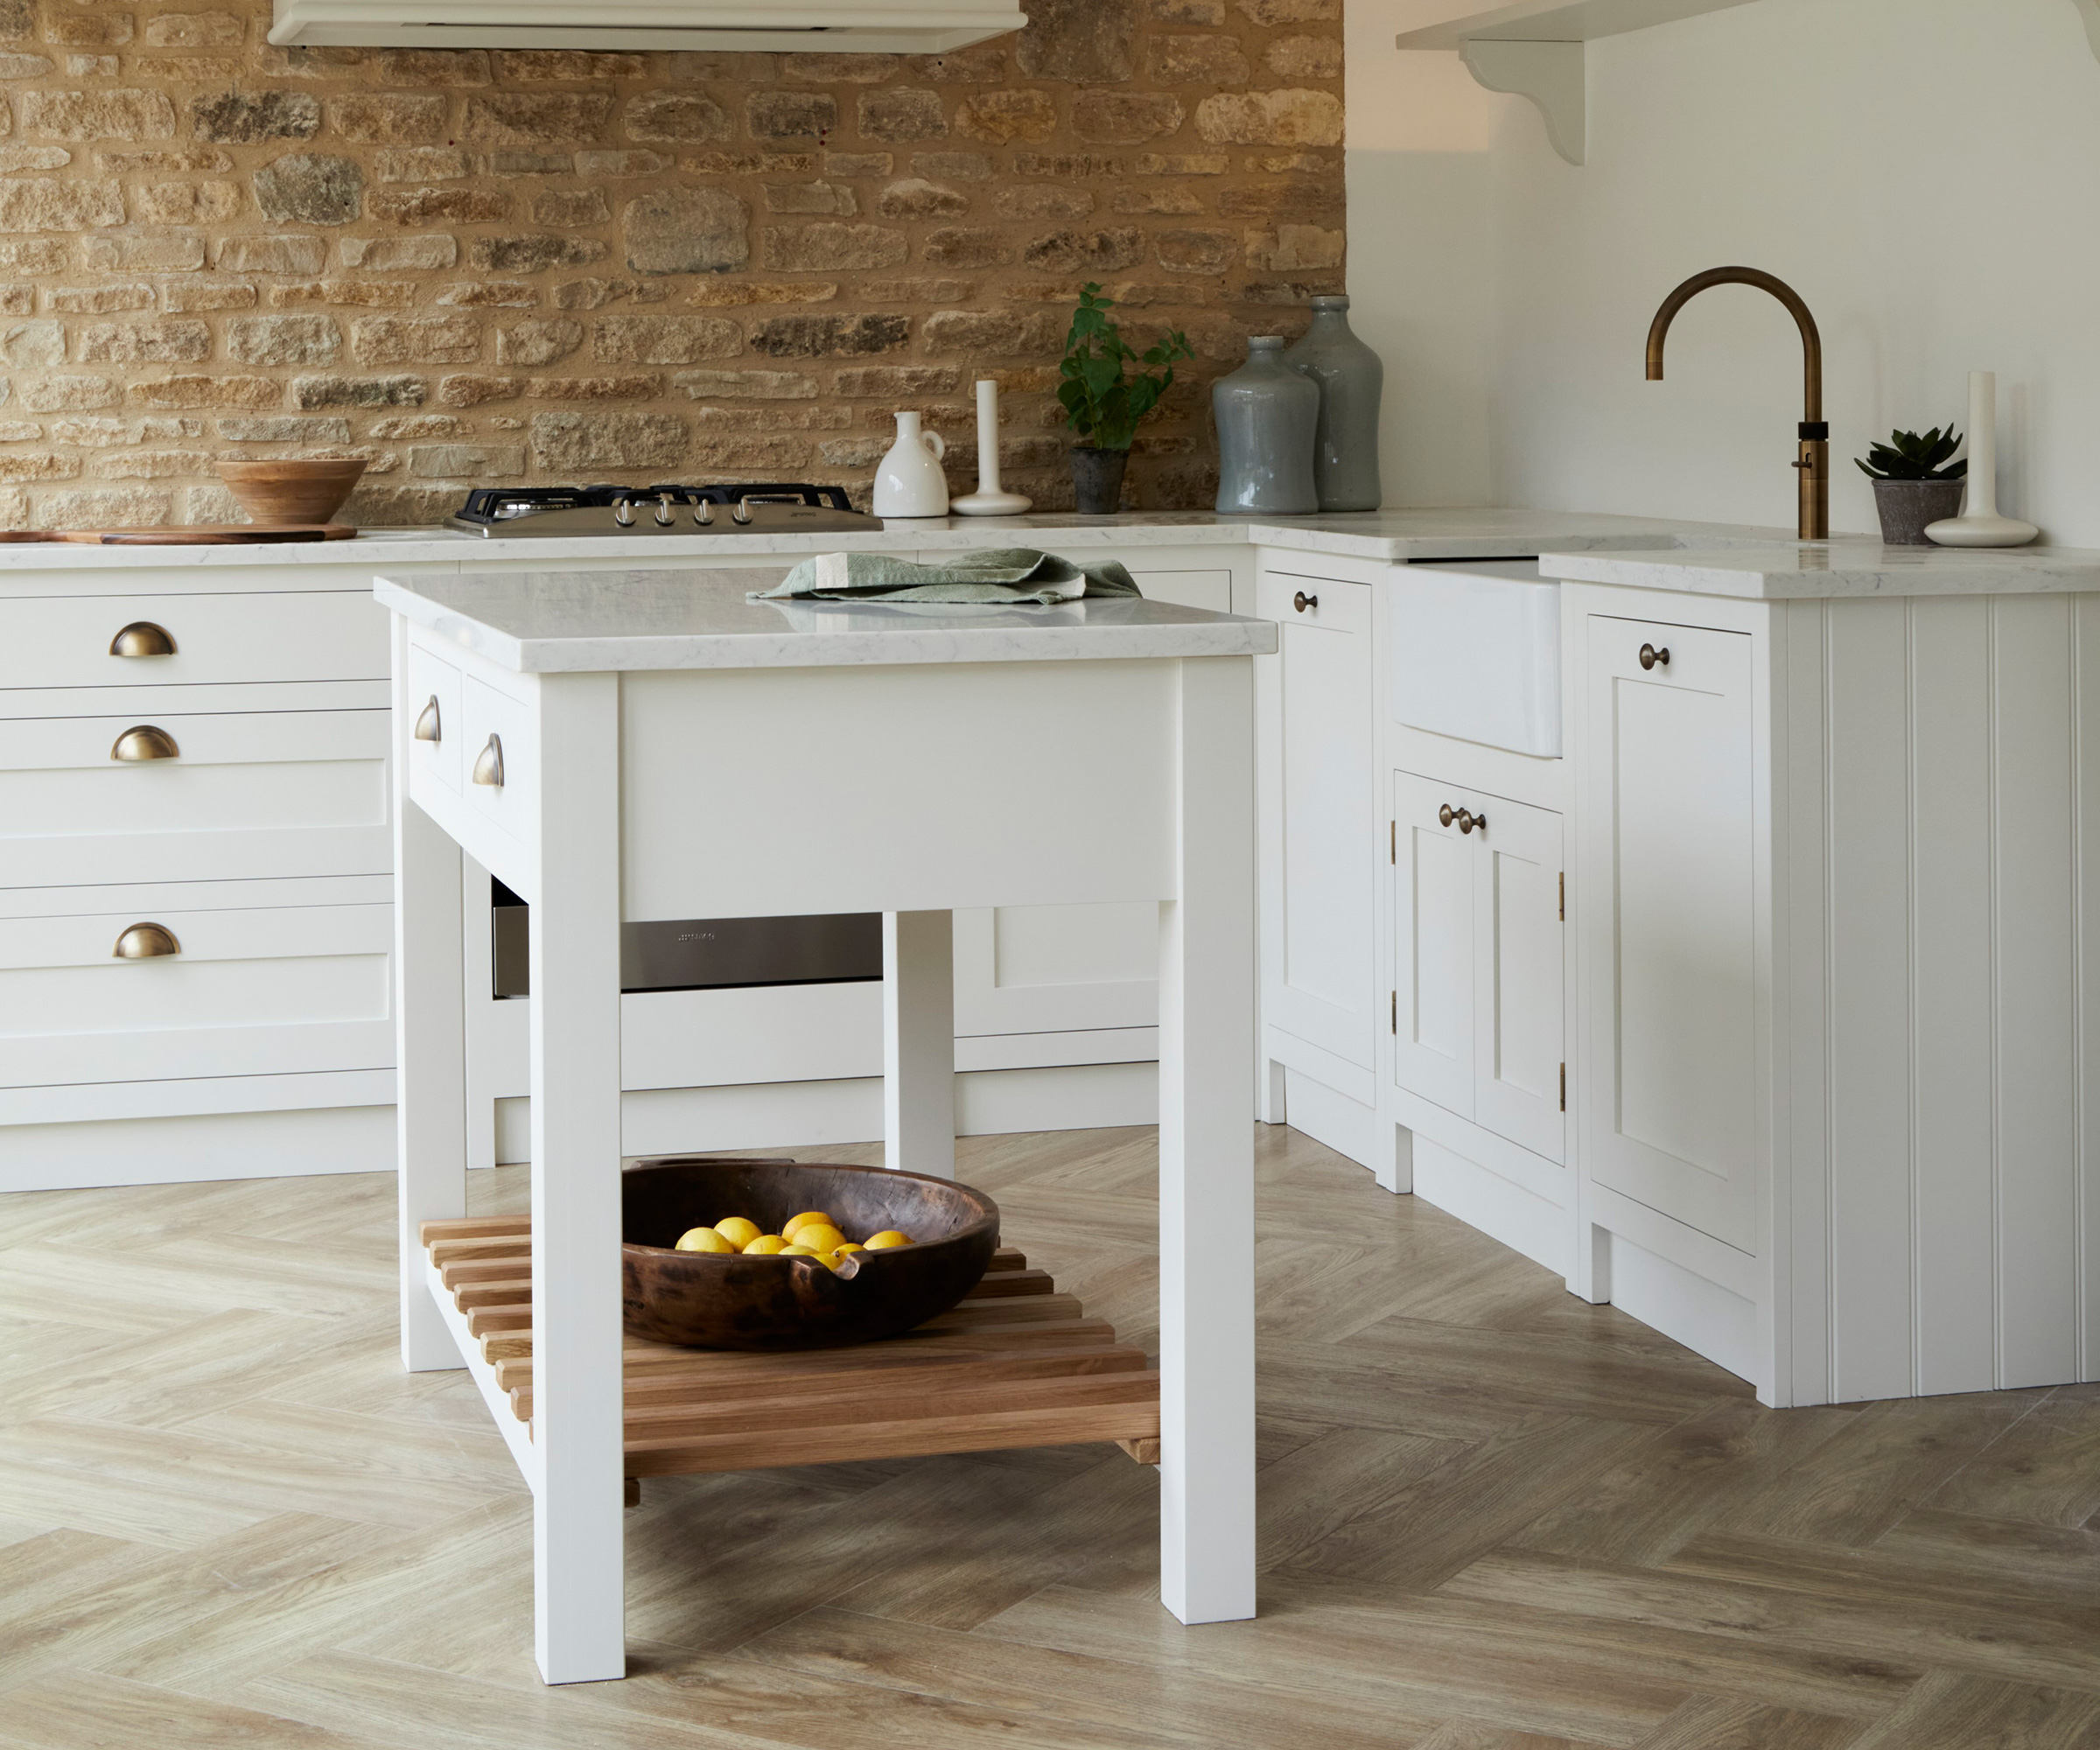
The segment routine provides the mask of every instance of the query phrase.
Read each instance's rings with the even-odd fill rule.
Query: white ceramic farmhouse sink
[[[1537,560],[1437,562],[1396,568],[1390,575],[1390,708],[1396,721],[1419,729],[1536,756],[1561,756],[1559,584],[1540,578]]]

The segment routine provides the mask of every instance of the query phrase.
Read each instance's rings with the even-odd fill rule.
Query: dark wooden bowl
[[[774,1350],[840,1346],[873,1340],[913,1328],[956,1306],[983,1278],[998,1242],[999,1213],[992,1199],[970,1186],[929,1176],[864,1166],[723,1158],[669,1158],[639,1162],[623,1174],[623,1306],[626,1329],[640,1336],[673,1344],[713,1348]],[[686,1230],[742,1214],[769,1232],[803,1210],[826,1210],[851,1240],[893,1228],[912,1235],[917,1242],[907,1248],[850,1255],[836,1273],[813,1258],[679,1252],[675,1242]]]
[[[365,461],[354,458],[322,459],[220,460],[215,468],[255,524],[316,525],[327,523],[347,499],[367,467]]]

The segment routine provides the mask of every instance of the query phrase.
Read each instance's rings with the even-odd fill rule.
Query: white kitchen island
[[[530,905],[533,1415],[528,1435],[498,1415],[536,1497],[536,1610],[540,1670],[555,1684],[623,1676],[621,1515],[624,1472],[620,1234],[622,1071],[619,929],[622,920],[883,911],[888,1163],[952,1175],[954,1036],[948,917],[955,908],[1012,903],[1156,904],[1159,963],[1160,1450],[1162,1600],[1185,1622],[1247,1617],[1254,1609],[1252,1105],[1255,1036],[1252,657],[1276,648],[1274,626],[1137,598],[998,610],[747,601],[780,573],[564,570],[386,582],[375,592],[393,616],[403,1348],[411,1369],[467,1367],[498,1409],[479,1350],[430,1286],[420,1224],[465,1215],[467,1153],[462,851]]]

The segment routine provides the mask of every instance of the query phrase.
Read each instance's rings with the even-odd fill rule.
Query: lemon
[[[799,1229],[808,1225],[819,1225],[829,1227],[833,1225],[828,1214],[820,1211],[807,1211],[794,1215],[780,1228],[782,1236],[791,1241],[796,1237]]]
[[[849,1254],[862,1252],[867,1250],[858,1242],[844,1242],[831,1249],[831,1256],[840,1257]]]
[[[793,1236],[796,1242],[808,1246],[814,1251],[829,1251],[846,1241],[842,1232],[827,1222],[806,1224]]]
[[[878,1250],[909,1246],[915,1242],[909,1236],[899,1230],[886,1230],[872,1236],[865,1244],[865,1250]]]
[[[743,1246],[742,1250],[746,1255],[777,1255],[786,1250],[787,1242],[778,1235],[759,1235]]]
[[[816,1253],[816,1260],[828,1269],[835,1272],[840,1268],[841,1260],[840,1255],[836,1251]]]
[[[695,1228],[683,1234],[676,1243],[676,1249],[682,1251],[724,1254],[734,1252],[738,1249],[714,1228]]]
[[[752,1222],[742,1216],[731,1216],[715,1223],[715,1230],[738,1250],[748,1250],[752,1242],[761,1236],[762,1230]]]
[[[797,1243],[784,1245],[776,1255],[785,1256],[804,1256],[817,1257],[822,1256],[815,1249]]]

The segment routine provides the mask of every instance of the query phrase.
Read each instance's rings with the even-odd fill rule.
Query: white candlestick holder
[[[976,382],[979,486],[976,492],[954,500],[949,507],[951,514],[971,516],[1018,515],[1032,508],[1032,499],[1002,489],[998,452],[998,384],[995,380],[983,379]]]
[[[1968,445],[1967,494],[1963,515],[1930,523],[1924,532],[1930,542],[1943,546],[1977,548],[2015,547],[2034,541],[2040,531],[2035,525],[1999,514],[1997,501],[1996,455],[1996,379],[1993,372],[1977,371],[1970,375],[1970,400]]]

